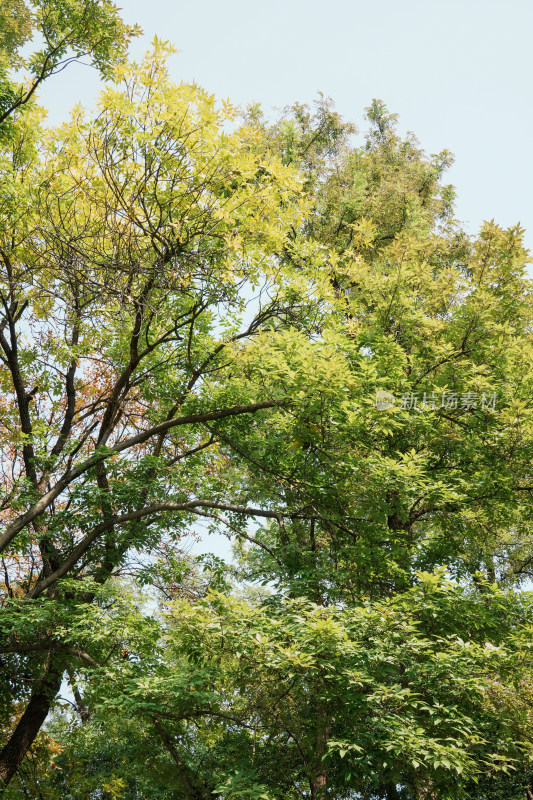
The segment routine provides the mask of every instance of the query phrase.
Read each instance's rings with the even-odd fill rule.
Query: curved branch
[[[27,525],[43,512],[63,491],[69,484],[92,467],[116,454],[129,449],[173,428],[178,426],[205,422],[257,411],[278,406],[287,401],[270,400],[243,406],[238,406],[202,414],[192,414],[167,420],[100,452],[94,454],[83,462],[77,467],[64,474],[49,491],[40,498],[28,511],[21,515],[8,526],[0,537],[0,553],[4,551],[15,536]]]
[[[99,667],[100,665],[85,651],[79,648],[52,642],[40,642],[31,644],[18,644],[0,647],[0,654],[15,653],[28,653],[40,651],[57,651],[66,653],[77,657],[84,661],[92,667]]]
[[[34,599],[54,583],[65,575],[75,565],[88,549],[93,542],[105,531],[114,526],[137,520],[166,511],[190,511],[194,513],[196,508],[211,508],[250,516],[270,518],[279,520],[281,512],[266,510],[250,507],[204,500],[192,500],[181,503],[158,503],[121,515],[113,515],[97,526],[81,540],[61,566],[41,581],[26,595],[24,599]],[[307,515],[297,514],[290,514],[291,518],[306,519]]]

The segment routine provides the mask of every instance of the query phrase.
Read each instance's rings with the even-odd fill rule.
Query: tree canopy
[[[363,142],[324,97],[312,109],[297,103],[273,123],[255,106],[243,112],[194,84],[173,84],[166,63],[171,47],[158,40],[140,64],[124,60],[130,31],[109,2],[25,5],[14,2],[3,10],[2,63],[17,67],[21,45],[36,29],[46,48],[26,62],[34,78],[21,88],[3,71],[0,219],[0,348],[2,479],[0,666],[4,677],[0,695],[0,791],[5,797],[263,800],[517,798],[532,797],[531,632],[533,411],[532,290],[522,229],[486,222],[476,237],[467,236],[453,216],[454,189],[443,182],[451,154],[426,155],[413,135],[400,136],[396,117],[377,99],[367,110],[369,130]],[[69,122],[49,130],[34,97],[40,81],[86,52],[108,80],[94,113],[76,107]],[[234,562],[187,553],[188,536],[225,533],[233,543]]]

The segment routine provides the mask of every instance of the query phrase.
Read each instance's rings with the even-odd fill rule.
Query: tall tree
[[[194,85],[172,85],[165,66],[166,48],[157,41],[154,52],[139,65],[121,69],[104,93],[96,116],[90,121],[76,111],[71,122],[55,132],[36,133],[30,115],[18,122],[14,146],[4,150],[2,165],[6,189],[1,211],[1,289],[0,354],[3,395],[3,530],[0,541],[4,577],[0,651],[5,672],[27,676],[4,694],[3,719],[9,733],[0,757],[0,778],[7,785],[43,724],[69,661],[94,663],[68,621],[81,599],[89,605],[95,596],[90,584],[101,585],[120,569],[128,553],[178,535],[201,509],[215,509],[270,516],[271,511],[242,506],[238,488],[228,483],[224,492],[205,491],[210,475],[225,470],[217,436],[205,426],[235,416],[261,414],[285,401],[251,387],[247,392],[231,380],[236,345],[268,325],[285,325],[293,316],[306,318],[306,302],[298,299],[289,271],[281,272],[277,257],[292,227],[300,225],[304,204],[298,174],[262,145],[260,131],[247,125],[225,134],[224,125],[236,115],[229,103],[218,107],[213,97]]]

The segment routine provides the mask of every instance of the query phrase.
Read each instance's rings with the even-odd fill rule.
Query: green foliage
[[[442,183],[451,155],[426,156],[413,136],[399,137],[395,118],[379,100],[368,109],[370,132],[356,147],[354,130],[321,98],[314,112],[298,104],[271,126],[254,107],[240,120],[236,109],[194,85],[173,85],[165,63],[171,48],[160,40],[140,64],[122,63],[128,36],[110,3],[36,5],[15,19],[6,5],[1,58],[13,58],[34,29],[41,32],[47,46],[27,63],[38,83],[66,59],[88,52],[109,81],[93,118],[79,109],[58,130],[44,131],[39,110],[5,81],[26,108],[2,144],[0,201],[2,461],[4,531],[0,537],[4,574],[0,629],[2,735],[8,747],[17,724],[51,677],[68,676],[72,713],[61,701],[8,790],[12,798],[38,792],[49,798],[157,798],[241,800],[491,798],[523,796],[532,774],[531,661],[532,597],[521,589],[533,575],[531,480],[533,449],[532,290],[520,226],[504,230],[492,220],[470,241],[453,218],[453,189]],[[184,537],[199,523],[234,540],[235,566],[185,553]],[[378,408],[375,395],[383,390],[396,398],[390,408]]]
[[[18,110],[25,110],[33,104],[35,91],[49,77],[65,68],[69,63],[88,56],[104,77],[109,77],[116,66],[125,60],[130,39],[141,31],[137,26],[131,27],[124,24],[114,3],[108,0],[6,0],[0,10],[0,140],[11,137],[15,132],[14,118]],[[23,46],[35,38],[38,49],[29,55],[23,55]],[[29,77],[24,83],[20,83],[16,73],[22,69],[26,70]]]

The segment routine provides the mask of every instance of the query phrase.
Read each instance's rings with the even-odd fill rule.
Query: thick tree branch
[[[44,511],[64,490],[71,483],[91,468],[112,456],[127,450],[177,426],[200,423],[248,413],[254,413],[260,410],[271,408],[281,405],[281,401],[270,400],[258,403],[235,407],[199,414],[193,414],[167,420],[102,451],[95,453],[78,466],[64,474],[49,491],[40,498],[28,511],[21,515],[8,526],[0,538],[0,553],[4,551],[17,534]]]
[[[196,508],[208,508],[246,515],[252,517],[264,517],[279,520],[281,512],[204,500],[192,500],[181,503],[158,503],[121,515],[114,515],[98,525],[78,543],[69,556],[58,569],[39,582],[26,594],[25,599],[34,599],[58,580],[66,575],[82,557],[96,539],[104,532],[112,527],[168,511],[172,512],[187,511],[194,512]],[[292,518],[308,518],[304,515],[290,514]]]

